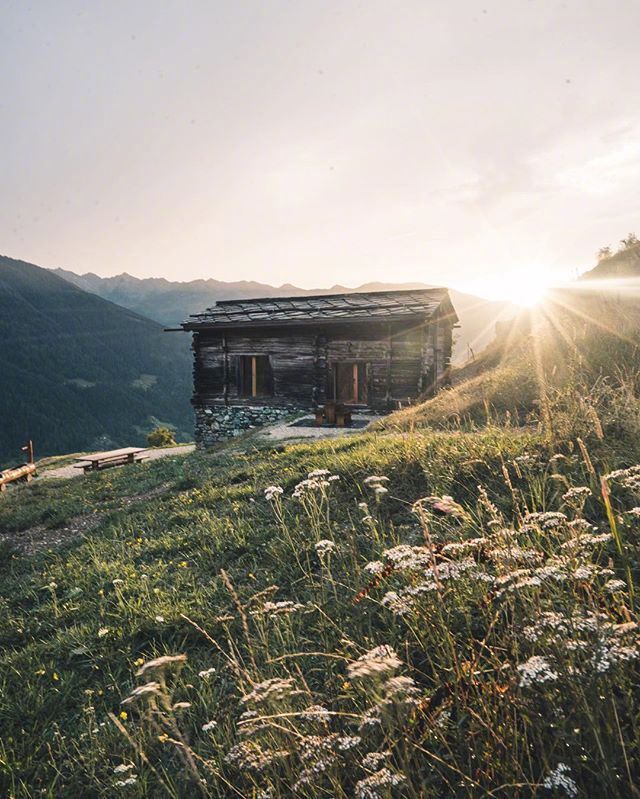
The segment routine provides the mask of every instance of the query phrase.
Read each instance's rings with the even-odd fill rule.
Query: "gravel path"
[[[372,422],[380,417],[369,414],[359,413],[353,413],[353,420],[359,423],[357,427],[344,427],[340,428],[334,427],[316,426],[314,416],[303,417],[308,426],[298,426],[290,422],[278,424],[262,428],[256,431],[258,435],[271,441],[282,441],[302,439],[313,439],[334,438],[361,432]],[[298,422],[303,421],[299,418]]]
[[[195,450],[195,444],[189,444],[184,446],[150,449],[145,453],[147,461],[172,455],[185,455]],[[78,477],[84,474],[82,470],[77,468],[73,465],[67,465],[62,467],[42,471],[38,476],[40,479],[61,478],[69,478]]]

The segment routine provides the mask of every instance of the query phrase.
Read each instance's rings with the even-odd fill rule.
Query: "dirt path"
[[[184,446],[150,449],[146,452],[147,460],[152,460],[173,455],[185,455],[190,453],[196,448],[192,443]],[[85,473],[73,465],[67,465],[61,467],[42,471],[38,476],[39,479],[64,478],[72,478],[81,476]]]

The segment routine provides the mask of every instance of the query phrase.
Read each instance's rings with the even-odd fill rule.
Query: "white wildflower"
[[[273,501],[277,497],[284,493],[283,487],[275,485],[271,485],[264,490],[264,496],[267,501]]]
[[[216,669],[212,667],[211,668],[204,670],[199,671],[198,674],[199,677],[206,680],[210,678],[216,671]]]
[[[568,797],[576,797],[578,794],[578,789],[574,780],[569,776],[571,771],[570,767],[563,763],[559,763],[555,769],[551,771],[547,777],[542,782],[543,787],[551,790],[556,789],[562,789]]]
[[[550,512],[536,512],[527,514],[524,519],[524,523],[522,527],[522,531],[529,531],[537,527],[542,529],[547,530],[559,527],[567,522],[567,518],[565,514],[560,512]]]
[[[288,752],[281,750],[263,750],[258,743],[245,741],[233,747],[224,758],[227,763],[235,765],[241,770],[256,771],[261,771],[274,762],[288,756]]]
[[[300,715],[304,720],[311,721],[319,721],[325,723],[329,721],[331,714],[326,708],[320,705],[314,705],[306,708]]]
[[[384,761],[391,756],[391,752],[389,750],[384,752],[369,752],[362,758],[361,764],[364,769],[368,771],[374,771],[378,770]]]
[[[330,475],[330,471],[326,469],[318,469],[308,473],[307,477],[311,480],[321,477],[325,477]]]
[[[469,552],[480,550],[487,542],[486,537],[477,537],[468,540],[446,544],[442,548],[442,553],[448,555],[453,556],[466,554]]]
[[[336,748],[341,751],[346,751],[355,747],[360,744],[361,740],[362,740],[360,736],[343,736],[338,738],[336,744]]]
[[[360,731],[365,730],[368,728],[377,726],[381,724],[381,709],[378,705],[374,705],[366,710],[362,716],[361,722],[359,726]]]
[[[625,662],[638,658],[640,653],[637,648],[629,646],[623,646],[616,638],[608,642],[604,641],[600,641],[597,651],[593,659],[593,666],[596,672],[601,673],[608,672],[611,667],[617,665],[618,663]]]
[[[201,728],[203,732],[209,732],[213,730],[217,727],[217,721],[213,720],[211,720],[203,724]]]
[[[126,773],[131,770],[135,768],[134,764],[131,763],[127,764],[120,764],[114,768],[113,773],[116,774],[121,774]]]
[[[386,767],[358,782],[355,787],[355,795],[356,799],[381,799],[381,797],[386,796],[389,788],[396,786],[402,783],[405,779],[403,775],[391,771]]]
[[[123,780],[119,780],[115,782],[115,786],[120,787],[125,787],[133,785],[137,782],[137,775],[132,775],[127,778]]]
[[[323,477],[315,477],[311,478],[308,478],[298,483],[295,487],[292,496],[295,498],[303,498],[306,494],[318,491],[322,492],[331,484]]]
[[[524,663],[517,666],[520,676],[520,687],[529,687],[537,683],[550,682],[558,679],[558,673],[553,670],[548,660],[542,656],[532,656]]]
[[[432,561],[432,554],[426,547],[412,546],[404,544],[383,551],[383,556],[386,560],[394,565],[398,570],[421,570],[428,567]]]
[[[592,495],[591,489],[585,486],[581,486],[577,487],[572,487],[561,497],[565,501],[569,501],[580,498],[586,498]]]
[[[315,545],[315,549],[317,553],[321,558],[335,551],[336,547],[335,543],[328,539],[324,539],[319,541]]]
[[[381,573],[385,570],[385,564],[380,561],[371,561],[364,566],[364,570],[373,575],[377,575]]]
[[[640,476],[640,465],[636,465],[625,469],[619,469],[605,475],[604,479],[611,481],[621,481],[626,485],[631,480]]]

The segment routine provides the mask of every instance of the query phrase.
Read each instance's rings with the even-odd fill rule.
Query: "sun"
[[[545,271],[538,269],[532,269],[515,274],[506,274],[493,276],[483,282],[482,287],[478,286],[477,293],[492,300],[501,300],[523,308],[533,308],[543,302],[552,284],[551,276]]]
[[[519,283],[511,286],[505,286],[502,298],[518,306],[525,308],[531,308],[541,304],[544,300],[549,287],[541,283],[531,282],[526,282],[523,284]]]

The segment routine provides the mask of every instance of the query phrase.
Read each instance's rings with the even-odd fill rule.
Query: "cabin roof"
[[[182,325],[183,330],[197,330],[203,328],[253,327],[266,325],[317,324],[328,322],[425,320],[432,317],[442,306],[448,316],[457,319],[446,288],[433,288],[429,289],[385,291],[233,300],[221,300],[202,313],[192,315]]]

